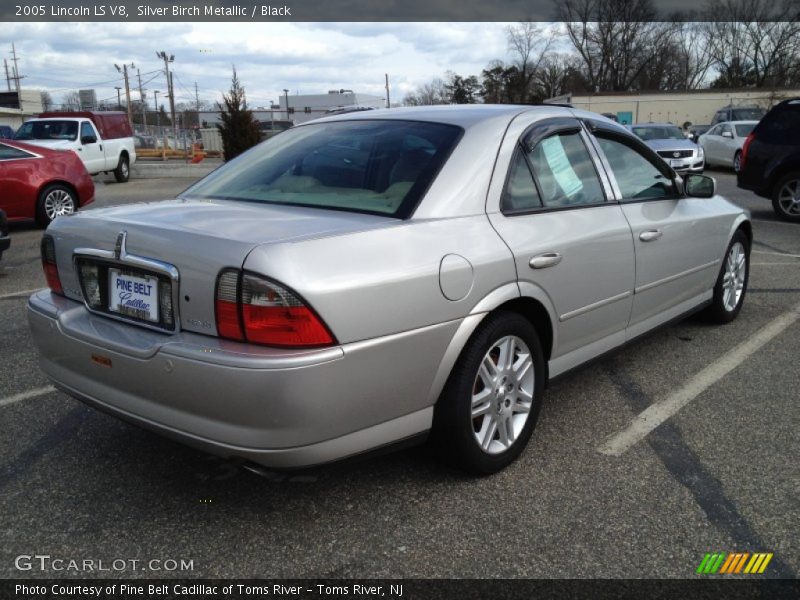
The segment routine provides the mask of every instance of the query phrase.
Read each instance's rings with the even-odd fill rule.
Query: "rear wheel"
[[[78,201],[76,193],[70,188],[61,184],[55,184],[45,187],[40,193],[37,206],[36,217],[39,224],[45,227],[51,223],[57,217],[74,213],[78,207]]]
[[[117,182],[122,183],[128,181],[130,176],[129,160],[128,155],[124,154],[120,156],[119,162],[117,167],[114,171],[114,175]]]
[[[800,222],[800,172],[793,172],[783,177],[774,188],[772,201],[773,209],[779,217],[785,220],[796,222]]]
[[[544,359],[536,330],[528,320],[518,314],[510,312],[498,312],[487,317],[473,335],[455,365],[436,408],[434,427],[441,448],[450,460],[461,468],[476,474],[489,474],[499,471],[515,460],[525,448],[535,426],[541,406],[544,378]]]
[[[742,307],[747,288],[749,276],[749,255],[750,251],[748,238],[741,230],[737,230],[730,242],[713,293],[712,303],[704,312],[704,316],[711,322],[722,324],[727,323],[735,319]]]
[[[733,163],[733,165],[734,171],[738,173],[741,169],[741,157],[742,153],[741,151],[737,151],[734,156]]]

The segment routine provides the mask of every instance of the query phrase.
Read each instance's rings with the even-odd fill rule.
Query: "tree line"
[[[554,0],[560,24],[524,22],[505,28],[509,58],[493,60],[477,75],[460,75],[451,71],[420,86],[403,99],[405,105],[469,103],[538,103],[545,99],[567,94],[633,91],[676,91],[706,88],[787,87],[800,85],[800,3],[796,0],[706,0],[700,12],[673,15],[672,21],[660,21],[653,0]]]

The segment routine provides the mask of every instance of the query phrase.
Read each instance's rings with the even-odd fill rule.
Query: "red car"
[[[0,208],[5,211],[10,222],[35,218],[41,225],[46,226],[58,216],[73,213],[79,208],[93,201],[95,188],[92,179],[78,156],[72,150],[53,150],[14,141],[2,139],[0,143]]]

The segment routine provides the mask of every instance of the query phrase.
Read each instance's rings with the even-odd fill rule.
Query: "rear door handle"
[[[639,238],[641,241],[646,242],[655,241],[662,237],[663,233],[659,230],[649,230],[640,233]]]
[[[560,263],[562,259],[562,255],[556,252],[549,252],[534,256],[530,259],[529,266],[534,269],[540,269],[554,266]]]

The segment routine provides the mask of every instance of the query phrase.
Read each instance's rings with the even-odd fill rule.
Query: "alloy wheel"
[[[780,190],[777,199],[778,203],[782,211],[788,216],[796,217],[800,215],[800,180],[794,179],[786,182]]]
[[[75,213],[75,203],[74,199],[66,190],[60,189],[54,189],[46,195],[44,203],[44,210],[47,217],[50,221],[59,216]]]
[[[479,447],[488,454],[498,454],[504,452],[510,448],[523,430],[532,410],[535,378],[531,352],[529,348],[523,340],[515,336],[506,336],[493,343],[481,362],[473,384],[471,411],[474,438]]]
[[[735,310],[741,298],[744,288],[746,273],[746,255],[744,247],[742,243],[736,242],[731,247],[728,253],[722,284],[723,294],[723,305],[726,311],[731,312]]]

